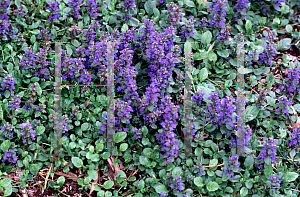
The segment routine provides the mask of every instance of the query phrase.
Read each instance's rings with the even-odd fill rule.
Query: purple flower
[[[277,151],[276,140],[270,137],[271,138],[264,138],[264,147],[261,152],[257,158],[258,159],[263,159],[269,157],[271,158],[271,162],[275,162],[276,153]]]
[[[282,182],[278,179],[281,179],[281,176],[275,175],[271,175],[269,176],[270,180],[271,186],[274,191],[276,190],[275,187],[276,185],[281,183]]]
[[[222,174],[227,173],[227,177],[228,176],[232,178],[235,179],[235,176],[232,174],[235,172],[239,169],[240,165],[239,167],[238,160],[239,156],[237,155],[233,156],[232,155],[229,159],[231,160],[229,161],[227,161],[226,164],[226,170],[222,172]]]
[[[221,28],[225,28],[225,19],[227,8],[225,5],[225,2],[226,4],[227,0],[213,0],[213,1],[209,6],[209,12],[213,15],[210,18],[210,27],[215,27],[215,28],[219,27]]]
[[[60,15],[59,10],[60,12],[59,3],[55,1],[55,2],[48,1],[49,7],[46,7],[45,9],[50,11],[51,14],[49,16],[49,22],[52,23],[53,19],[58,19],[59,15]]]
[[[10,74],[7,74],[7,75],[3,80],[1,84],[2,95],[3,96],[5,91],[9,91],[12,92],[14,88],[14,85],[16,81]]]
[[[16,155],[16,151],[14,151],[11,149],[7,150],[6,149],[6,153],[3,155],[2,160],[2,162],[11,161],[12,163],[16,163],[18,159]]]

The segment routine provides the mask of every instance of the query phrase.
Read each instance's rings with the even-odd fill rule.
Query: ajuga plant
[[[131,121],[133,109],[130,105],[131,103],[131,101],[126,102],[119,99],[116,99],[115,102],[115,108],[113,112],[114,113],[115,123],[115,131],[118,132],[122,132],[120,131],[127,132],[128,132],[128,128],[124,125],[128,125],[132,122]],[[100,134],[106,131],[107,129],[107,112],[104,112],[102,116],[102,120],[100,126],[101,127],[99,133]]]
[[[12,92],[14,88],[14,85],[16,81],[10,74],[7,74],[4,78],[1,84],[1,91],[2,91],[1,95],[3,96],[5,92],[10,91],[8,92]]]
[[[10,38],[6,37],[9,35],[9,29],[10,25],[8,21],[9,20],[9,16],[7,14],[9,4],[9,0],[4,0],[0,1],[0,36],[2,40],[7,40]]]
[[[49,7],[44,8],[49,11],[50,15],[49,13],[49,22],[52,23],[54,19],[58,19],[59,15],[60,17],[60,14],[59,10],[60,12],[59,3],[56,1],[52,2],[50,1],[46,2],[48,3]]]
[[[180,33],[179,31],[180,38],[181,36],[181,41],[183,41],[193,36],[194,34],[195,29],[194,26],[193,18],[191,15],[190,18],[182,27],[182,31]]]
[[[1,161],[4,162],[8,161],[14,163],[16,163],[18,159],[17,156],[16,151],[11,150],[13,149],[10,149],[6,150],[4,155],[3,156]]]
[[[11,124],[7,122],[6,123],[6,124],[0,126],[0,136],[4,138],[5,139],[12,139],[14,134],[14,126]]]
[[[98,5],[96,1],[94,0],[87,0],[87,2],[83,5],[86,6],[89,12],[89,16],[93,18],[93,19],[97,19],[98,15],[97,10]]]
[[[136,7],[135,2],[134,0],[125,0],[121,3],[122,13],[123,13],[121,17],[124,20],[130,20],[128,19],[132,18],[131,11],[132,10]]]
[[[229,161],[226,162],[226,169],[221,173],[224,174],[226,173],[227,176],[233,179],[235,179],[234,172],[238,172],[240,169],[240,165],[238,163],[239,156],[238,155],[234,155],[229,158]]]
[[[227,8],[226,6],[227,0],[213,0],[211,4],[209,6],[209,11],[211,15],[210,20],[210,27],[221,28],[225,28],[225,19]]]
[[[283,83],[279,88],[281,94],[285,95],[288,99],[292,99],[298,95],[300,95],[296,93],[300,91],[300,68],[297,68],[296,65],[293,69],[289,69],[287,74],[287,78],[285,78]]]
[[[180,23],[182,18],[185,14],[182,12],[182,8],[181,8],[173,2],[171,2],[165,6],[167,6],[168,14],[168,15],[167,19],[170,24],[174,26],[179,24]]]
[[[257,159],[260,160],[264,160],[266,158],[270,158],[272,163],[273,162],[277,161],[275,160],[277,149],[276,140],[271,137],[268,138],[264,138],[263,140],[264,142],[263,147],[260,154],[258,155]],[[258,167],[261,168],[261,166]]]
[[[50,49],[48,48],[45,49],[39,48],[39,53],[34,52],[31,48],[26,48],[28,49],[24,49],[25,54],[21,61],[18,63],[18,67],[19,65],[23,71],[24,69],[23,73],[26,74],[26,71],[30,73],[34,73],[34,76],[39,78],[39,79],[43,78],[47,80],[49,80],[51,75],[50,76],[50,71],[48,68],[50,67],[51,63],[52,62],[48,61],[47,60],[48,53]]]

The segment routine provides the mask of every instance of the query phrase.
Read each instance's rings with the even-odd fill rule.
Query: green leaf
[[[123,178],[127,178],[127,177],[124,171],[120,170],[117,171],[117,172],[119,176],[119,177]]]
[[[38,77],[32,77],[31,80],[32,82],[36,82],[40,80]]]
[[[291,45],[291,40],[292,42],[291,38],[285,38],[281,40],[277,43],[277,50],[287,50],[289,49]]]
[[[75,39],[71,41],[72,45],[76,47],[76,48],[80,46],[81,43],[77,40]]]
[[[12,143],[8,140],[6,140],[2,142],[1,146],[1,150],[5,153],[7,149],[8,150],[10,148],[11,144]]]
[[[246,168],[246,169],[250,169],[253,165],[254,164],[254,160],[253,156],[247,156],[245,160],[244,164]]]
[[[182,176],[182,169],[179,167],[175,167],[172,171],[172,175],[173,177],[177,177],[178,175]]]
[[[273,174],[272,167],[271,165],[264,165],[265,169],[264,168],[264,173],[267,179],[268,178],[269,178],[270,175]]]
[[[121,29],[122,32],[126,32],[127,29],[128,31],[128,25],[127,24],[123,24],[122,28]]]
[[[97,180],[98,176],[98,174],[96,170],[88,170],[88,174],[93,180]]]
[[[140,156],[139,158],[139,162],[143,165],[147,165],[146,166],[150,164],[150,163],[147,157],[143,156]]]
[[[194,55],[194,60],[200,60],[204,59],[208,57],[208,53],[206,51],[204,52],[200,52],[202,53],[196,52]]]
[[[248,195],[248,189],[246,187],[242,187],[240,191],[240,193],[241,197],[244,197]]]
[[[208,54],[208,58],[209,60],[214,62],[214,64],[217,60],[217,56],[213,51],[209,51]]]
[[[81,126],[81,130],[84,131],[88,130],[89,127],[89,123],[83,123]]]
[[[106,181],[105,181],[102,187],[103,187],[108,190],[109,189],[113,187],[114,183],[113,181],[108,180]]]
[[[210,44],[212,37],[212,35],[210,31],[206,31],[206,32],[202,34],[201,38],[201,42],[206,45]]]
[[[156,6],[156,5],[155,1],[148,0],[144,5],[144,7],[147,13],[150,15],[152,14],[153,10]]]
[[[247,20],[245,26],[247,32],[250,33],[252,30],[252,22],[249,20]]]
[[[190,7],[195,7],[195,5],[193,1],[187,0],[186,3],[187,6]]]
[[[209,163],[210,166],[217,165],[218,163],[218,159],[212,159]]]
[[[225,58],[229,57],[229,50],[227,49],[226,49],[219,51],[218,49],[217,53],[218,55]]]
[[[122,141],[127,137],[127,133],[125,132],[119,132],[114,134],[114,139],[115,143],[118,143]]]
[[[65,181],[65,177],[64,176],[60,176],[57,180],[57,184],[61,187],[64,183]]]
[[[126,143],[122,143],[120,146],[120,151],[124,152],[125,151],[127,150],[128,146],[128,144]]]
[[[139,20],[135,18],[134,19],[133,17],[128,20],[128,25],[135,27],[138,27],[139,25]]]
[[[245,112],[245,119],[244,121],[245,123],[250,121],[254,119],[255,119],[259,112],[259,107],[255,106],[247,106]]]
[[[292,33],[293,29],[293,27],[289,24],[285,26],[287,27],[285,28],[288,33]]]
[[[206,67],[205,67],[203,68],[202,68],[199,74],[199,76],[200,82],[201,82],[208,78],[208,71]]]
[[[36,35],[40,33],[40,30],[36,29],[32,31],[29,32]]]
[[[166,187],[167,186],[160,184],[162,185],[159,185],[155,187],[155,191],[160,194],[162,191],[164,194],[169,192]]]
[[[159,17],[160,16],[160,12],[157,8],[153,8],[153,12],[155,16],[155,17]]]
[[[45,127],[43,126],[37,126],[36,133],[36,135],[42,135],[40,134],[44,133],[45,129]]]
[[[99,152],[103,150],[104,146],[102,143],[98,143],[96,146],[96,152]]]
[[[199,187],[203,187],[204,186],[203,181],[204,180],[200,177],[196,177],[195,179],[194,177],[194,184]]]
[[[218,183],[217,183],[213,181],[209,182],[206,186],[206,189],[209,191],[215,191],[219,189],[219,187]]]
[[[76,157],[72,157],[72,159],[71,160],[74,165],[74,166],[78,168],[83,167],[83,162],[80,158]]]
[[[295,181],[298,177],[298,173],[294,172],[287,172],[283,174],[282,179],[283,181],[292,182],[290,181]]]
[[[140,190],[144,188],[145,184],[144,180],[140,180],[138,184],[138,187]]]

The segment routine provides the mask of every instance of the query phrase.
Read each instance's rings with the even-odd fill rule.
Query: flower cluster
[[[217,124],[220,126],[224,124],[227,124],[232,127],[236,126],[234,122],[230,123],[228,122],[232,121],[231,117],[234,111],[234,103],[236,102],[234,98],[227,96],[221,100],[217,92],[211,92],[210,95],[207,99],[211,101],[207,106],[204,112],[209,114],[207,119],[206,119],[202,122],[207,123],[209,119],[214,118],[212,119],[212,123],[213,125]],[[225,123],[224,122],[225,119]]]
[[[6,153],[3,155],[2,162],[4,162],[9,161],[13,163],[16,163],[18,159],[16,155],[16,151],[14,151],[11,149],[7,150],[6,149]]]
[[[139,138],[144,138],[144,135],[142,135],[141,127],[140,129],[138,129],[135,127],[134,127],[131,129],[135,132],[134,137],[138,139]]]
[[[180,175],[177,175],[177,178],[173,178],[173,180],[171,179],[169,180],[172,180],[172,184],[169,186],[174,190],[176,190],[176,192],[179,192],[183,190],[184,189],[183,184],[184,181],[182,179]]]
[[[288,100],[288,98],[284,95],[279,99],[278,100],[278,101],[281,107],[276,109],[275,111],[278,112],[282,111],[280,112],[287,114],[285,115],[289,115],[289,111],[288,113],[287,107],[293,105],[293,101]]]
[[[261,152],[257,158],[258,159],[264,159],[268,157],[272,158],[271,159],[271,162],[275,162],[276,153],[277,151],[276,140],[271,138],[271,137],[269,138],[264,138],[264,147]]]
[[[7,91],[12,92],[14,88],[14,83],[16,82],[15,78],[14,80],[10,74],[8,74],[3,80],[1,84],[1,90],[4,91],[0,94],[3,96],[6,90]]]
[[[20,129],[21,129],[20,133],[20,137],[23,138],[23,143],[25,144],[29,139],[30,137],[32,141],[33,140],[37,139],[35,137],[35,135],[36,131],[34,130],[33,129],[33,128],[29,121],[26,121],[28,122],[19,125]]]
[[[95,39],[97,35],[96,34],[97,30],[101,27],[101,25],[98,21],[94,20],[92,20],[92,25],[89,26],[88,29],[84,30],[83,37],[81,41],[82,42],[87,42],[85,41],[86,39],[88,43],[90,43],[94,42]],[[81,51],[76,50],[76,53],[78,53],[83,50],[79,50]]]
[[[89,11],[89,15],[94,17],[96,20],[98,16],[97,12],[97,8],[98,6],[96,1],[94,0],[87,0],[87,3],[84,4],[84,6],[87,6]]]
[[[46,106],[42,103],[40,103],[38,107],[35,109],[40,113],[41,113],[45,112]]]
[[[257,105],[261,107],[262,107],[262,103],[265,98],[266,98],[267,90],[268,89],[262,89],[259,93],[258,100],[257,98],[256,105]]]
[[[292,136],[289,141],[289,145],[290,147],[295,146],[299,147],[300,145],[300,128],[299,126],[295,128],[294,129],[292,135]]]
[[[276,189],[275,190],[275,185],[279,184],[282,182],[278,179],[281,179],[281,176],[275,175],[271,175],[269,176],[271,185],[273,190],[275,191]]]
[[[160,140],[160,141],[163,146],[162,150],[160,151],[165,151],[167,147],[168,149],[166,153],[169,157],[167,159],[167,165],[171,160],[170,156],[172,156],[177,157],[178,152],[179,148],[178,147],[176,138],[175,140],[176,133],[175,135],[174,131],[176,128],[176,121],[178,118],[178,110],[179,106],[174,105],[171,101],[171,97],[167,94],[165,97],[161,99],[161,105],[158,111],[161,111],[162,120],[160,123],[163,129],[163,132],[162,132],[157,135],[157,139]]]
[[[273,1],[274,0],[270,1],[274,4],[276,3],[277,8],[278,7],[282,4],[280,3],[285,3],[287,1],[283,0],[279,0]]]
[[[11,139],[13,135],[13,125],[7,122],[6,124],[2,126],[1,124],[0,129],[0,136],[3,135],[4,135],[5,138],[7,138]]]
[[[18,66],[22,67],[22,70],[28,70],[29,72],[34,71],[35,71],[34,77],[35,76],[41,79],[42,77],[46,79],[47,80],[49,80],[50,74],[48,67],[50,67],[51,63],[51,62],[46,60],[49,50],[49,48],[45,49],[39,48],[39,53],[34,52],[31,48],[29,48],[24,50],[25,53],[23,58],[22,59],[18,64]]]
[[[174,3],[175,2],[171,2],[165,6],[167,6],[168,13],[168,17],[170,21],[170,22],[172,25],[176,25],[179,24],[179,23],[184,15],[186,15],[182,12],[182,8],[181,8]]]
[[[48,1],[49,7],[46,7],[45,9],[50,11],[48,12],[52,14],[49,15],[49,22],[52,23],[53,19],[58,19],[58,18],[60,14],[59,10],[60,12],[59,4],[56,0],[55,2]]]
[[[68,29],[69,31],[69,33],[72,40],[75,39],[76,39],[77,36],[83,34],[83,29],[78,26],[73,25]]]
[[[130,120],[132,117],[133,108],[131,106],[131,101],[126,102],[119,99],[116,99],[115,102],[116,109],[114,109],[115,132],[116,131],[122,131],[127,132],[127,128],[125,128],[122,126],[122,122],[124,124],[130,124]],[[103,121],[105,122],[100,124],[101,128],[101,131],[99,131],[99,135],[100,134],[105,131],[106,131],[107,127],[107,112],[104,112],[103,115]]]
[[[277,51],[275,45],[274,41],[276,38],[276,37],[275,33],[271,30],[268,31],[268,36],[265,37],[265,41],[266,43],[264,47],[264,50],[260,57],[259,64],[263,64],[265,61],[266,60],[268,65],[271,65],[273,57],[275,56]]]
[[[14,11],[17,13],[18,13],[19,16],[25,16],[26,14],[24,11],[23,7],[24,6],[20,5],[20,8]]]
[[[63,115],[62,118],[63,119],[62,122],[59,122],[59,117],[56,117],[55,119],[55,114],[50,114],[50,122],[54,124],[53,125],[54,129],[57,129],[55,130],[61,133],[63,133],[63,131],[68,132],[68,126],[67,128],[68,122],[67,124],[68,120],[69,120],[67,115]]]
[[[130,20],[128,19],[132,18],[132,15],[129,14],[131,10],[133,10],[135,7],[135,1],[133,0],[124,0],[121,5],[122,9],[122,12],[126,14],[125,15],[121,17],[125,20]]]
[[[191,20],[189,20],[184,24],[182,28],[182,32],[179,32],[180,38],[181,36],[182,41],[184,41],[184,38],[188,38],[193,36],[193,32],[195,31],[193,22],[193,18],[191,15],[190,19]]]
[[[213,15],[210,18],[210,27],[216,27],[225,28],[225,19],[227,8],[225,4],[228,1],[226,0],[213,0],[213,1],[209,6],[209,12]]]
[[[232,156],[228,159],[230,159],[230,163],[228,160],[226,163],[226,170],[225,170],[221,173],[223,174],[227,173],[227,176],[232,178],[235,179],[234,172],[237,172],[238,171],[240,166],[239,166],[238,162],[239,156],[237,155],[233,156]]]
[[[139,96],[137,92],[137,87],[136,80],[134,79],[138,73],[139,72],[135,71],[135,67],[131,66],[133,57],[133,50],[125,49],[120,52],[120,55],[118,59],[115,63],[116,71],[117,74],[118,72],[118,76],[116,84],[119,84],[118,88],[117,86],[117,91],[120,91],[125,90],[125,94],[124,99],[125,101],[130,100],[138,100]]]
[[[249,0],[237,0],[236,4],[235,4],[234,8],[237,12],[238,13],[246,12],[249,6]],[[245,17],[243,14],[242,18],[245,19]],[[238,20],[238,18],[235,19]]]
[[[295,93],[300,91],[300,68],[296,68],[296,66],[294,69],[290,69],[287,74],[288,76],[289,77],[284,80],[284,83],[279,89],[283,95],[284,95],[289,99],[290,99],[294,96]]]
[[[79,14],[80,5],[82,2],[82,0],[68,0],[70,1],[66,4],[72,8],[72,12],[67,14],[69,15],[67,16],[71,16],[72,14],[73,11],[74,13],[74,15],[73,15],[76,19],[80,13]]]
[[[205,27],[209,27],[207,18],[205,17],[203,17],[198,23],[197,21],[197,25],[199,25]]]
[[[43,28],[37,36],[37,37],[41,38],[41,40],[44,44],[45,47],[47,47],[47,45],[51,43],[50,41],[51,33],[50,35],[48,29]]]
[[[169,194],[167,193],[160,192],[160,197],[169,197]]]
[[[1,1],[0,2],[0,38],[1,36],[3,40],[8,40],[8,39],[7,35],[8,37],[9,27],[10,25],[8,21],[9,20],[9,16],[5,13],[7,13],[7,9],[9,5],[9,0],[3,0]]]
[[[225,41],[229,42],[229,40],[231,37],[231,32],[230,34],[231,29],[232,28],[228,26],[224,29],[221,29],[221,30],[217,38],[216,42],[217,42],[221,41],[222,43],[222,48],[223,46]]]
[[[201,162],[198,162],[197,165],[199,168],[199,170],[198,175],[201,176],[203,175],[204,171],[204,169],[202,165],[201,166]]]
[[[16,109],[20,108],[20,105],[21,101],[18,97],[18,95],[11,94],[11,98],[12,96],[11,100],[12,101],[7,104],[11,106],[11,108],[10,109],[14,111]]]

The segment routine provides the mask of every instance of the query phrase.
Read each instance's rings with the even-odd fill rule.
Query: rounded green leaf
[[[287,172],[283,174],[282,179],[283,181],[292,182],[290,181],[295,181],[297,179],[298,175],[298,173],[294,172]]]
[[[83,123],[81,126],[81,130],[84,131],[88,130],[89,127],[89,123]]]
[[[114,134],[114,139],[115,143],[118,143],[122,141],[127,137],[127,133],[125,132],[119,132]]]
[[[72,159],[71,160],[75,167],[79,168],[83,166],[83,162],[80,158],[76,157],[72,157]]]
[[[199,187],[203,187],[204,186],[203,181],[204,180],[200,177],[196,177],[195,179],[194,177],[194,184]]]
[[[106,188],[104,189],[109,189],[113,187],[114,183],[113,181],[107,180],[109,181],[105,181],[102,187]]]
[[[156,192],[160,194],[161,192],[166,193],[170,192],[167,190],[166,186],[161,184],[162,185],[159,185],[155,188]]]
[[[128,147],[128,144],[126,143],[122,143],[120,146],[120,151],[126,151]]]
[[[206,185],[206,189],[209,191],[215,191],[219,189],[219,187],[218,183],[217,183],[213,181],[211,182],[210,182]]]

